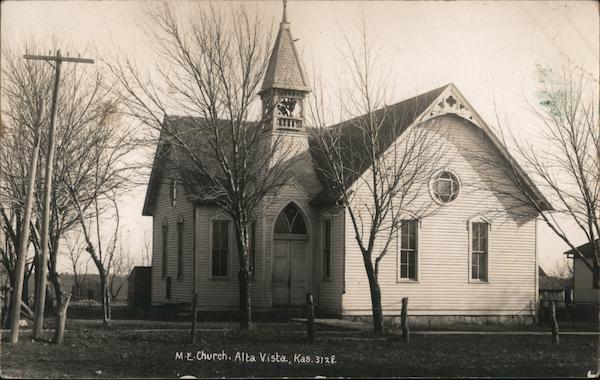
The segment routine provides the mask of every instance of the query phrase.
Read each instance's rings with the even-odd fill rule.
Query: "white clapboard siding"
[[[345,225],[344,210],[339,208],[323,209],[320,214],[321,216],[315,232],[315,249],[313,270],[314,276],[315,289],[318,289],[318,306],[320,311],[335,314],[341,314],[341,303],[342,299],[344,272],[343,274],[344,234]],[[331,271],[329,279],[324,278],[325,274],[323,250],[323,220],[328,217],[331,221]]]
[[[436,120],[435,130],[444,143],[446,160],[439,169],[448,168],[457,174],[462,184],[461,192],[455,201],[445,206],[436,206],[436,212],[423,218],[418,231],[418,281],[398,281],[398,241],[394,240],[387,255],[382,260],[379,277],[384,314],[397,314],[400,310],[402,297],[409,297],[410,313],[416,315],[478,315],[523,314],[530,315],[535,312],[536,292],[536,219],[525,218],[506,210],[514,206],[505,199],[501,200],[481,184],[481,167],[469,156],[473,154],[491,157],[497,154],[483,137],[477,127],[455,116],[444,116]],[[346,212],[346,274],[345,291],[342,304],[343,314],[369,314],[371,310],[371,301],[368,282],[361,253],[355,240],[355,235],[350,218]],[[468,221],[475,217],[482,217],[491,221],[488,275],[489,282],[475,283],[470,281],[469,238]],[[359,186],[356,190],[355,204],[365,203],[369,199],[364,189]],[[418,196],[424,201],[431,201],[430,195],[428,189]],[[376,242],[376,251],[383,243],[382,239]]]
[[[252,305],[258,309],[272,306],[272,297],[271,293],[273,224],[280,211],[290,202],[295,202],[305,215],[309,238],[306,257],[307,291],[312,291],[313,251],[313,238],[317,224],[317,218],[308,203],[309,199],[294,183],[280,189],[275,196],[268,196],[264,203],[268,206],[257,216],[256,271],[251,283]],[[215,219],[227,219],[226,215],[216,207],[208,206],[198,206],[196,210],[197,220],[197,289],[199,296],[199,308],[213,310],[235,310],[239,304],[239,288],[237,276],[239,269],[239,262],[235,245],[233,225],[231,225],[230,235],[229,276],[225,278],[211,278],[210,256],[211,222]]]
[[[179,183],[177,191],[178,196],[175,207],[171,207],[169,197],[170,179],[163,179],[157,197],[155,206],[153,210],[153,238],[152,277],[152,304],[179,303],[190,303],[192,296],[193,268],[191,264],[193,260],[194,233],[193,228],[193,205],[185,198],[183,186]],[[162,226],[164,221],[168,222],[167,275],[171,277],[171,299],[166,299],[166,277],[162,279]],[[177,221],[183,218],[183,275],[181,279],[177,279]]]
[[[592,272],[580,258],[574,258],[574,301],[577,303],[600,303],[600,289],[593,289],[593,277]]]
[[[228,276],[223,278],[213,278],[211,275],[211,243],[212,227],[211,225],[214,220],[228,220],[227,215],[215,207],[209,206],[197,206],[196,210],[197,262],[196,284],[198,296],[198,303],[200,310],[210,306],[216,310],[225,307],[233,307],[239,304],[239,291],[237,275],[239,268],[239,261],[237,255],[237,250],[235,240],[233,223],[230,223],[229,239]]]
[[[197,216],[197,291],[199,295],[198,304],[200,310],[237,310],[239,306],[239,290],[238,273],[240,268],[233,223],[230,226],[230,237],[229,244],[230,250],[228,258],[229,269],[227,278],[216,278],[211,276],[211,225],[214,220],[227,220],[231,219],[221,210],[213,206],[198,206],[196,210]],[[264,226],[263,219],[260,214],[256,221],[256,250],[255,271],[250,283],[251,295],[251,303],[253,308],[260,308],[264,306],[264,283],[265,269],[263,256],[264,238]]]

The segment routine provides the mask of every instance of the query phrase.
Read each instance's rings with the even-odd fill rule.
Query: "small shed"
[[[135,308],[146,309],[150,307],[151,301],[151,276],[152,266],[135,266],[128,276],[128,293],[127,300],[129,305]]]
[[[600,239],[598,239],[594,242],[588,242],[576,248],[583,255],[583,259],[572,250],[564,252],[569,258],[573,258],[573,277],[574,303],[583,303],[598,304],[600,299],[600,289],[593,289],[593,275],[591,271],[584,262],[585,259],[591,265],[592,261],[595,256],[594,248],[594,244],[600,244]]]

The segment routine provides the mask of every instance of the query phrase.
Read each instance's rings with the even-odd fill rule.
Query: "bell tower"
[[[287,17],[287,0],[283,0],[283,14],[279,29],[269,60],[260,91],[258,93],[262,101],[262,124],[263,128],[261,144],[265,156],[270,165],[286,162],[293,165],[284,169],[291,174],[291,179],[307,194],[316,195],[322,188],[315,172],[309,145],[309,135],[305,117],[305,105],[306,97],[310,90],[300,58],[296,48]]]
[[[300,59],[295,46],[287,16],[287,1],[283,0],[283,14],[279,29],[259,94],[262,101],[262,112],[265,130],[272,133],[283,132],[287,135],[306,135],[304,119],[304,98],[310,91]]]

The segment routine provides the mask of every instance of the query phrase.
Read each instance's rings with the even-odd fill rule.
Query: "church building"
[[[482,169],[472,158],[474,153],[503,160],[506,154],[491,130],[454,84],[448,84],[388,107],[414,116],[406,124],[426,128],[433,119],[445,132],[440,135],[449,158],[431,179],[426,196],[439,210],[428,217],[402,220],[403,225],[380,264],[379,275],[384,316],[400,316],[402,297],[410,297],[410,320],[423,323],[454,322],[529,323],[535,319],[538,300],[538,253],[536,216],[519,213],[484,183]],[[303,107],[310,90],[285,11],[259,93],[264,102],[276,101],[268,133],[283,137],[301,153],[301,168],[270,200],[251,228],[250,249],[252,254],[251,297],[253,310],[264,311],[304,305],[307,292],[313,293],[318,314],[361,319],[371,315],[371,297],[363,260],[347,210],[339,204],[319,173],[321,162],[315,158]],[[233,225],[228,215],[214,205],[196,202],[191,190],[178,177],[164,174],[164,153],[157,149],[142,214],[153,217],[152,305],[190,304],[194,293],[198,294],[199,311],[235,311],[239,309],[238,262]],[[527,176],[520,170],[524,184],[548,207],[552,207]],[[170,121],[184,123],[185,118],[169,115]]]

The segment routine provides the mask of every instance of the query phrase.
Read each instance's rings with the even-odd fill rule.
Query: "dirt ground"
[[[23,331],[19,343],[15,345],[8,345],[6,332],[2,337],[0,357],[0,368],[2,377],[44,378],[81,378],[154,377],[172,378],[187,375],[198,377],[312,377],[316,376],[377,377],[584,377],[588,370],[594,368],[595,335],[563,335],[559,346],[553,345],[549,335],[429,335],[413,334],[410,343],[401,342],[399,335],[374,336],[367,330],[318,325],[316,342],[312,345],[307,343],[302,322],[257,323],[252,331],[240,333],[232,323],[221,322],[199,323],[201,329],[196,344],[190,343],[189,324],[173,322],[154,322],[116,321],[108,330],[96,321],[70,321],[63,346],[31,341],[29,331]]]

